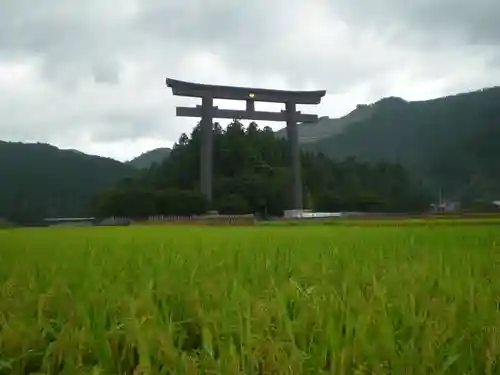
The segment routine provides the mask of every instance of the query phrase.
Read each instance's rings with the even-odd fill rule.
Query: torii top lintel
[[[168,87],[172,88],[173,95],[189,97],[203,97],[208,96],[217,99],[244,100],[249,100],[263,102],[270,102],[281,103],[292,102],[296,104],[319,104],[326,93],[326,90],[316,91],[292,91],[269,89],[229,86],[201,84],[171,79],[167,78],[166,83]]]

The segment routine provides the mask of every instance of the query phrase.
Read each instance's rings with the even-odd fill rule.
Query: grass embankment
[[[499,374],[500,336],[500,231],[498,226],[444,226],[377,227],[335,227],[321,226],[230,228],[148,227],[9,230],[0,232],[0,374],[58,373],[79,374],[410,374]]]

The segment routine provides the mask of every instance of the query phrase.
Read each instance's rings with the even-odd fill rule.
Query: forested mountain
[[[310,143],[340,134],[346,130],[351,124],[367,119],[376,111],[377,107],[376,105],[358,105],[355,110],[340,118],[320,117],[317,123],[298,123],[299,143]],[[276,132],[276,136],[280,138],[286,138],[286,127]]]
[[[112,186],[127,176],[132,176],[137,172],[133,167],[111,159],[88,155],[72,150],[62,150],[50,145],[40,143],[36,144],[13,143],[0,141],[0,217],[8,218],[14,221],[21,222],[37,221],[41,218],[50,216],[67,217],[84,216],[89,214],[89,203],[92,196],[98,191],[106,187]]]
[[[301,124],[305,194],[305,205],[316,210],[404,211],[422,209],[430,200],[428,192],[435,200],[440,190],[445,198],[462,200],[466,204],[476,201],[500,200],[500,87],[422,102],[407,102],[399,98],[387,98],[369,106],[361,106],[343,119],[321,119],[319,124]],[[28,221],[50,216],[85,216],[90,213],[138,216],[159,213],[189,214],[213,208],[223,212],[255,212],[264,215],[280,215],[287,206],[288,172],[287,147],[281,133],[276,134],[269,128],[260,129],[254,123],[245,130],[239,122],[233,122],[224,132],[218,124],[215,128],[214,204],[209,208],[197,191],[199,184],[199,155],[200,143],[198,126],[189,136],[183,135],[173,149],[158,149],[144,154],[128,163],[85,154],[75,150],[61,150],[50,145],[0,142],[0,216],[16,221]],[[418,182],[425,181],[425,191]]]
[[[253,122],[246,130],[238,121],[233,121],[226,130],[215,124],[214,149],[214,202],[212,207],[207,207],[202,196],[197,192],[199,184],[200,127],[195,128],[190,137],[183,134],[165,162],[142,172],[138,178],[124,180],[114,188],[105,190],[95,198],[96,213],[103,216],[114,215],[141,217],[156,214],[185,214],[202,213],[209,209],[215,209],[222,213],[257,213],[263,215],[282,215],[284,209],[288,208],[288,190],[289,173],[286,141],[277,138],[270,128],[259,129]],[[401,166],[387,163],[366,164],[350,160],[336,162],[322,155],[304,154],[302,159],[305,190],[304,197],[306,207],[321,211],[358,210],[367,211],[397,211],[420,210],[428,207],[429,198],[416,181],[412,180]]]
[[[348,125],[340,132],[313,142],[302,144],[305,150],[318,151],[338,160],[353,156],[363,161],[377,162],[381,160],[400,163],[417,176],[425,180],[429,187],[435,192],[442,190],[445,197],[449,199],[472,200],[491,200],[500,198],[500,97],[500,88],[492,88],[474,92],[425,101],[407,102],[399,98],[386,98],[372,105],[370,115]]]
[[[128,162],[128,163],[136,168],[141,169],[145,169],[151,167],[155,163],[161,163],[167,158],[170,153],[171,149],[169,148],[158,148],[144,153]]]

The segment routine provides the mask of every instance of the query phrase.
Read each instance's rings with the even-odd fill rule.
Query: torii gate
[[[318,120],[318,115],[304,114],[296,110],[296,104],[319,104],[327,91],[291,91],[228,86],[199,84],[166,78],[166,85],[172,89],[173,95],[188,97],[198,97],[202,99],[202,105],[194,107],[176,107],[176,115],[184,117],[201,117],[201,130],[200,177],[200,189],[210,203],[212,199],[213,161],[213,118],[244,119],[258,121],[286,121],[287,137],[288,141],[291,172],[290,188],[292,193],[291,209],[298,210],[303,209],[302,177],[297,122],[314,122]],[[213,106],[213,99],[246,100],[246,110],[237,110],[221,109]],[[285,103],[286,109],[280,112],[255,111],[255,101],[264,102]]]

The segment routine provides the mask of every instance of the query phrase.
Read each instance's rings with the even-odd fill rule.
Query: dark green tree
[[[208,209],[215,209],[220,212],[234,214],[253,213],[263,217],[272,216],[281,216],[290,203],[288,189],[290,178],[287,145],[286,141],[276,138],[270,128],[261,129],[253,122],[245,129],[239,121],[234,121],[224,130],[216,123],[214,134],[214,196],[212,208],[207,206],[198,190],[200,165],[200,138],[199,126],[195,127],[190,136],[183,135],[173,148],[168,159],[138,176],[135,180],[129,180],[117,185],[114,194],[108,190],[96,202],[96,207],[100,207],[100,213],[109,215],[119,212],[134,217],[159,214],[190,214],[201,213]],[[337,162],[321,154],[306,153],[302,155],[304,190],[304,205],[317,211],[412,211],[426,209],[430,203],[420,186],[412,181],[401,166],[387,163],[372,164],[360,162],[353,158]],[[127,206],[118,208],[120,204]]]

